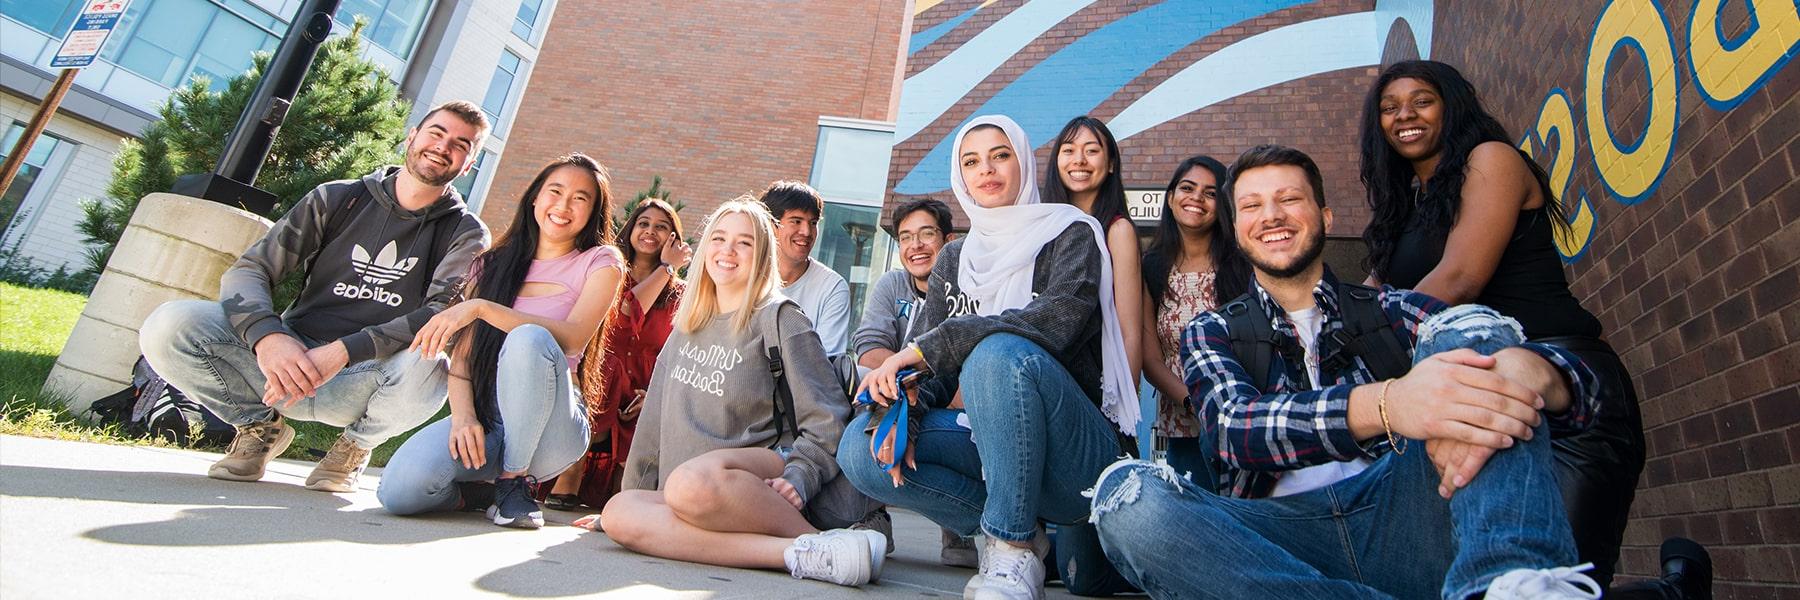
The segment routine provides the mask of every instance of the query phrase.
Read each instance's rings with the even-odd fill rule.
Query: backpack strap
[[[775,445],[778,446],[798,436],[799,432],[792,393],[787,380],[780,347],[781,340],[780,313],[781,308],[792,302],[783,300],[770,309],[776,311],[771,319],[774,336],[768,335],[766,331],[763,337],[766,361],[774,383],[775,391],[772,400],[772,416],[777,426],[778,434]]]
[[[1353,358],[1361,358],[1378,381],[1402,376],[1410,370],[1410,354],[1400,342],[1390,324],[1380,303],[1381,290],[1360,284],[1340,283],[1338,287],[1340,309],[1344,320],[1344,327],[1329,334],[1337,341],[1338,350],[1321,360],[1321,370],[1335,370],[1353,367]]]
[[[1259,390],[1266,390],[1271,382],[1270,373],[1272,358],[1277,349],[1275,334],[1268,317],[1258,310],[1252,293],[1247,292],[1218,310],[1224,316],[1233,353]]]

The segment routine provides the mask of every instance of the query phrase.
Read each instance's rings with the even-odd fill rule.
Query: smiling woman
[[[496,525],[531,528],[542,526],[543,513],[533,497],[536,478],[554,477],[575,462],[588,448],[587,408],[571,370],[578,370],[588,345],[618,294],[623,262],[611,240],[609,209],[611,196],[606,169],[587,156],[573,153],[544,167],[525,192],[511,229],[473,264],[467,299],[440,312],[420,329],[412,347],[432,357],[448,348],[451,352],[450,417],[427,426],[402,445],[388,465],[377,494],[385,508],[396,514],[406,515],[463,508],[485,509]]]

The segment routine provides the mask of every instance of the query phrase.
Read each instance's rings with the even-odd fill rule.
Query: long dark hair
[[[1113,220],[1126,213],[1126,199],[1121,171],[1123,167],[1120,151],[1113,135],[1100,120],[1084,114],[1069,121],[1050,145],[1051,157],[1046,162],[1045,172],[1040,201],[1048,203],[1073,204],[1071,193],[1061,180],[1056,157],[1062,144],[1071,143],[1082,129],[1092,131],[1105,147],[1108,159],[1108,169],[1098,189],[1098,194],[1092,206],[1092,215],[1104,229],[1108,228]]]
[[[1184,239],[1168,203],[1172,200],[1176,189],[1186,174],[1196,167],[1203,168],[1214,176],[1215,183],[1222,191],[1226,178],[1226,167],[1215,158],[1205,155],[1195,155],[1184,160],[1175,170],[1165,188],[1164,207],[1148,250],[1144,253],[1143,272],[1153,306],[1159,306],[1168,286],[1168,278],[1182,252]],[[1220,294],[1221,281],[1241,280],[1250,277],[1248,264],[1236,250],[1231,231],[1221,228],[1217,213],[1228,208],[1229,203],[1219,197],[1215,202],[1214,232],[1209,241],[1209,251],[1214,262],[1215,280],[1215,296],[1220,303],[1233,299]]]
[[[1383,70],[1365,97],[1360,134],[1361,158],[1360,174],[1373,215],[1362,236],[1370,251],[1365,265],[1384,282],[1400,235],[1416,216],[1429,236],[1441,247],[1460,207],[1460,196],[1470,155],[1476,146],[1491,141],[1514,144],[1504,127],[1482,105],[1474,87],[1456,68],[1438,61],[1412,60],[1397,63]],[[1390,145],[1381,126],[1380,103],[1383,90],[1392,82],[1403,77],[1416,79],[1435,88],[1443,103],[1443,119],[1438,162],[1421,192],[1413,188],[1415,173],[1411,163]],[[1548,176],[1541,166],[1520,152],[1545,197],[1544,212],[1560,230],[1568,228],[1564,210],[1549,186]],[[1419,199],[1415,208],[1415,193]]]
[[[685,239],[681,220],[675,209],[664,200],[651,196],[639,201],[635,209],[628,214],[618,238],[615,244],[620,250],[627,268],[635,263],[637,252],[633,244],[638,218],[651,209],[660,210],[672,220],[674,239]]]
[[[495,244],[476,259],[478,274],[472,296],[510,307],[517,299],[536,254],[540,230],[535,218],[535,201],[550,175],[561,168],[575,168],[583,170],[594,177],[598,192],[588,224],[579,232],[575,241],[576,252],[581,252],[613,241],[610,224],[611,192],[606,168],[586,155],[575,153],[559,158],[546,165],[532,181],[521,197],[511,225]],[[497,362],[506,334],[485,322],[477,321],[463,335],[473,329],[473,343],[467,356],[477,415],[489,429],[498,424],[496,389]]]

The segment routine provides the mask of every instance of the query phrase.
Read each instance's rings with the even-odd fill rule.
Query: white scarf
[[[1125,432],[1135,435],[1140,416],[1136,382],[1132,380],[1114,299],[1110,256],[1101,223],[1071,204],[1042,204],[1037,190],[1034,151],[1021,128],[1007,116],[991,115],[976,117],[961,128],[955,139],[958,146],[972,128],[983,125],[995,125],[1005,133],[1018,160],[1020,189],[1015,204],[984,209],[973,200],[961,176],[960,151],[952,151],[951,187],[972,228],[964,238],[958,266],[957,285],[970,299],[976,301],[978,314],[994,316],[1004,311],[1024,307],[1033,300],[1033,278],[1038,252],[1076,222],[1087,224],[1102,255],[1099,307],[1102,318],[1102,412]]]

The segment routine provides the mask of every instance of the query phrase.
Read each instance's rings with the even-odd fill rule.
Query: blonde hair
[[[686,280],[686,291],[682,296],[674,320],[677,330],[691,334],[703,328],[716,316],[721,313],[716,286],[707,272],[711,252],[710,236],[725,216],[739,214],[749,217],[752,224],[753,248],[742,306],[728,307],[736,311],[731,323],[735,332],[748,331],[755,308],[776,291],[773,219],[768,211],[754,196],[744,195],[723,204],[706,219],[700,237],[700,250],[691,263]]]

